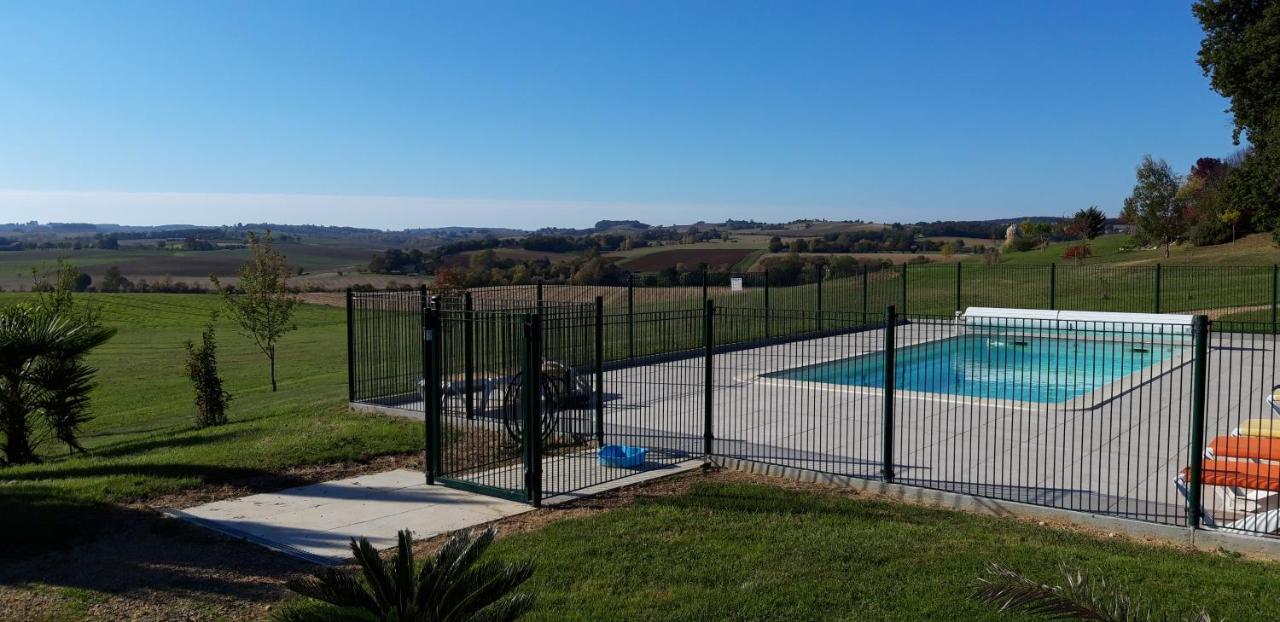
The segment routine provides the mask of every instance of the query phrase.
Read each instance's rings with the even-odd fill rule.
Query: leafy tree
[[[1240,210],[1244,219],[1252,215],[1253,226],[1274,227],[1280,224],[1280,87],[1280,3],[1255,0],[1200,0],[1193,5],[1193,12],[1201,24],[1204,33],[1197,59],[1213,90],[1229,99],[1234,122],[1233,138],[1238,145],[1243,134],[1252,146],[1246,159],[1228,175],[1228,185],[1224,189],[1224,203]]]
[[[223,389],[223,383],[217,368],[217,348],[215,328],[216,313],[202,333],[200,346],[188,339],[185,343],[187,358],[185,370],[193,385],[195,396],[194,401],[196,408],[196,425],[200,428],[225,424],[227,422],[226,411],[231,395]]]
[[[774,253],[779,253],[784,249],[784,245],[779,236],[775,236],[771,237],[768,243],[768,248],[769,252]]]
[[[239,271],[239,283],[237,288],[224,288],[216,276],[211,276],[212,283],[221,293],[225,308],[245,336],[249,337],[268,358],[272,391],[277,391],[276,366],[278,341],[286,334],[296,328],[292,317],[299,300],[287,289],[288,267],[284,255],[272,249],[270,229],[260,237],[251,232],[248,236],[250,259],[242,265]]]
[[[1229,228],[1221,218],[1224,207],[1221,189],[1226,178],[1233,166],[1216,158],[1200,158],[1194,165],[1178,193],[1177,198],[1182,205],[1188,222],[1187,238],[1194,244],[1202,246],[1223,243],[1231,234]]]
[[[1157,245],[1162,248],[1165,258],[1169,256],[1171,245],[1183,239],[1186,233],[1187,224],[1181,203],[1178,199],[1180,180],[1164,160],[1157,161],[1147,154],[1137,169],[1136,175],[1137,181],[1131,195],[1124,201],[1124,219],[1136,227],[1138,241]]]
[[[1023,238],[1033,241],[1035,247],[1046,246],[1053,233],[1053,227],[1050,223],[1044,222],[1036,222],[1026,218],[1019,226]]]
[[[1071,236],[1084,240],[1093,240],[1105,231],[1106,223],[1106,216],[1097,206],[1090,206],[1075,213],[1071,221],[1067,224],[1066,231]]]
[[[352,540],[351,548],[361,571],[359,575],[336,568],[325,568],[310,578],[288,581],[288,588],[312,601],[287,606],[271,616],[278,622],[313,622],[341,620],[393,620],[399,622],[453,622],[508,621],[520,619],[532,608],[534,600],[531,595],[513,592],[533,575],[533,565],[528,561],[510,564],[497,561],[480,562],[481,557],[494,538],[494,531],[490,528],[475,536],[463,533],[453,535],[434,557],[420,565],[415,562],[410,531],[399,531],[395,558],[385,562],[366,539]]]
[[[101,291],[110,293],[128,291],[132,288],[132,284],[127,278],[123,276],[119,268],[115,266],[107,267],[100,289]]]

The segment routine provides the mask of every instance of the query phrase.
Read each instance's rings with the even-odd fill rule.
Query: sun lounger
[[[1233,436],[1242,436],[1268,438],[1280,438],[1280,419],[1247,419],[1240,424],[1231,434]]]
[[[1206,446],[1205,458],[1231,458],[1243,460],[1259,460],[1280,462],[1280,438],[1252,435],[1242,436],[1219,436],[1215,438]]]
[[[1280,493],[1280,464],[1250,461],[1205,459],[1202,464],[1202,485],[1232,489],[1257,491],[1270,494]],[[1222,525],[1217,525],[1211,513],[1201,507],[1200,511],[1206,527],[1254,533],[1273,533],[1280,529],[1280,509],[1265,509]],[[1175,486],[1183,496],[1189,498],[1190,469],[1186,468],[1175,480]]]

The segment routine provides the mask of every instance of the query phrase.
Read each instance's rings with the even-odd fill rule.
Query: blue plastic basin
[[[602,466],[618,468],[638,468],[644,464],[648,450],[647,448],[624,445],[605,445],[598,451],[599,462]]]

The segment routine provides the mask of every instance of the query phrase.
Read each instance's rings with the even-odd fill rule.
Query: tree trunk
[[[30,430],[27,419],[31,413],[27,412],[22,403],[22,395],[6,395],[6,404],[0,404],[0,415],[3,419],[3,427],[5,435],[4,454],[5,461],[9,464],[30,464],[38,461],[30,441]]]
[[[270,376],[272,392],[276,392],[277,390],[275,359],[275,352],[273,347],[269,355],[270,367]]]

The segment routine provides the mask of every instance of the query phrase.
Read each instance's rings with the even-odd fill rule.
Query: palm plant
[[[998,606],[1000,611],[1020,612],[1043,617],[1050,620],[1084,620],[1096,622],[1169,622],[1176,619],[1191,622],[1212,622],[1209,614],[1203,610],[1187,615],[1172,617],[1154,612],[1148,607],[1122,593],[1108,588],[1104,580],[1091,578],[1081,572],[1065,570],[1066,586],[1052,586],[1038,583],[1012,570],[991,562],[986,569],[986,577],[980,577],[972,597],[975,601]]]
[[[479,562],[481,556],[494,539],[494,531],[490,528],[477,535],[466,533],[454,534],[433,558],[419,565],[415,563],[410,531],[399,531],[396,554],[390,561],[384,561],[366,539],[352,540],[351,549],[360,568],[359,574],[329,567],[308,578],[288,581],[291,590],[313,601],[288,605],[272,617],[278,622],[329,622],[341,620],[415,622],[495,622],[517,620],[533,607],[532,595],[511,593],[532,575],[533,565],[528,561],[511,564],[497,561]]]
[[[36,448],[48,437],[58,438],[74,450],[81,449],[76,437],[80,425],[88,419],[88,395],[93,386],[93,369],[84,363],[84,356],[113,337],[115,330],[101,326],[91,314],[75,314],[63,308],[52,308],[42,305],[14,305],[0,310],[0,430],[4,435],[4,464],[21,464],[37,462]],[[44,422],[43,430],[39,430],[40,419]]]

